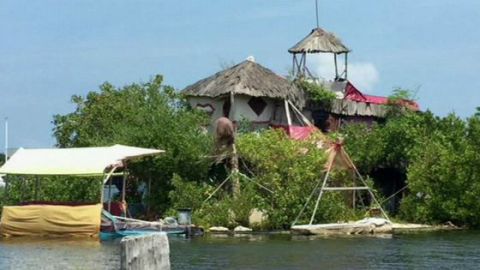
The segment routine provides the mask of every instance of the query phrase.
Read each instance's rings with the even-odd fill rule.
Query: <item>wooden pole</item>
[[[152,175],[151,171],[149,171],[148,186],[148,192],[147,197],[148,195],[147,206],[147,214],[150,214],[151,205],[150,200],[151,202],[151,189]]]
[[[127,165],[125,164],[123,173],[122,182],[122,194],[121,199],[123,204],[126,200],[126,184],[128,173],[127,169]]]
[[[202,203],[202,205],[206,202],[212,197],[213,197],[214,193],[215,195],[217,191],[230,179],[232,175],[230,175],[213,191]]]
[[[344,70],[345,74],[345,80],[348,80],[348,53],[345,53],[345,72]]]
[[[362,176],[359,172],[358,170],[351,159],[346,152],[342,149],[344,152],[346,158],[349,162],[352,167],[362,183],[367,187],[368,187],[367,183],[365,181]],[[372,191],[369,187],[368,189],[367,189],[374,202],[378,205],[382,213],[387,220],[390,221],[389,217],[388,216],[381,205],[377,200]]]
[[[235,143],[233,144],[232,145],[232,149],[231,164],[232,168],[231,172],[232,176],[232,191],[234,198],[238,198],[240,194],[240,181],[238,156]]]
[[[234,93],[232,92],[230,92],[230,106],[229,119],[233,122],[235,122],[235,110],[234,97]]]
[[[319,203],[323,194],[323,191],[326,185],[330,172],[332,168],[333,163],[335,159],[335,157],[333,157],[331,161],[330,159],[330,163],[327,169],[326,175],[325,175],[323,183],[318,197],[316,202],[315,207],[310,220],[309,225],[312,225],[315,215],[319,205]],[[335,154],[336,156],[336,153]]]
[[[287,121],[289,128],[292,124],[292,123],[289,107],[288,102],[285,98],[284,102],[285,112],[287,117]]]
[[[111,191],[112,179],[110,176],[109,181],[108,196],[109,197],[108,200],[108,212],[112,211],[111,210]]]
[[[318,188],[320,184],[321,183],[322,183],[321,179],[319,179],[316,185],[312,191],[312,192],[308,198],[306,202],[297,216],[292,224],[292,226],[295,225],[298,220],[306,208],[308,204],[313,196],[315,192]]]
[[[104,185],[110,178],[116,169],[118,167],[113,167],[108,174],[105,174],[104,172],[104,177],[102,178],[101,189],[101,197],[100,202],[102,205],[103,208],[104,196]]]
[[[302,77],[305,77],[306,69],[306,53],[302,53],[302,61],[303,59],[302,63],[303,61],[302,68]]]
[[[339,76],[338,75],[338,66],[337,59],[337,55],[338,54],[334,53],[334,57],[335,71],[335,81],[337,81]]]

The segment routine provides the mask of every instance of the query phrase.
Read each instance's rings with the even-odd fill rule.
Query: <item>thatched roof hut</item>
[[[232,94],[237,95],[245,95],[255,97],[264,97],[278,99],[289,99],[299,107],[303,107],[305,103],[304,95],[294,84],[285,78],[278,75],[269,69],[264,67],[252,60],[246,60],[238,64],[215,74],[186,87],[182,92],[186,96],[206,97],[215,98]]]
[[[342,43],[340,39],[336,37],[333,33],[330,33],[320,28],[316,28],[311,31],[311,33],[287,51],[293,54],[302,53],[333,53],[338,54],[347,53],[351,51]]]

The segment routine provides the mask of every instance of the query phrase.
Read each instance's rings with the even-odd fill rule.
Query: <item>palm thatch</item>
[[[294,54],[299,53],[334,53],[338,54],[351,52],[343,43],[342,43],[340,39],[336,37],[333,33],[330,33],[320,28],[316,28],[311,31],[311,33],[287,51]]]
[[[295,84],[284,78],[276,74],[272,71],[253,61],[249,60],[245,60],[239,64],[219,72],[215,74],[186,87],[182,92],[185,96],[201,96],[214,98],[231,94],[238,95],[245,95],[257,97],[265,97],[277,99],[289,99],[299,107],[303,108],[305,104],[305,98],[303,92],[295,86]]]

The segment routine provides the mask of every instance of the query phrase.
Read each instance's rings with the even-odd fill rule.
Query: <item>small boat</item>
[[[114,216],[104,209],[102,212],[102,223],[100,237],[103,240],[135,235],[142,235],[160,232],[164,232],[170,235],[175,235],[196,236],[203,235],[203,228],[192,225],[181,225],[173,218],[166,218],[165,220],[157,221],[146,221],[137,219]]]

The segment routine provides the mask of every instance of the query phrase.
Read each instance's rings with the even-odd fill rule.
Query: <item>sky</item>
[[[0,143],[2,150],[4,141],[3,118],[9,117],[9,147],[51,147],[56,143],[52,135],[52,115],[71,113],[75,109],[70,101],[71,95],[84,95],[106,81],[119,87],[134,82],[146,82],[158,74],[164,75],[166,83],[180,89],[220,70],[225,64],[238,63],[252,55],[257,62],[285,76],[291,67],[292,59],[287,50],[311,31],[316,25],[314,0],[194,0],[172,1],[150,0],[0,0],[0,127]],[[406,0],[400,1],[356,0],[319,0],[319,23],[321,27],[336,34],[352,51],[349,57],[349,78],[365,93],[376,95],[389,95],[394,88],[401,87],[416,91],[416,98],[423,110],[428,109],[441,116],[454,112],[464,118],[470,116],[480,104],[480,29],[480,0]],[[322,77],[329,77],[333,69],[330,57],[313,56],[307,60],[311,70]]]

